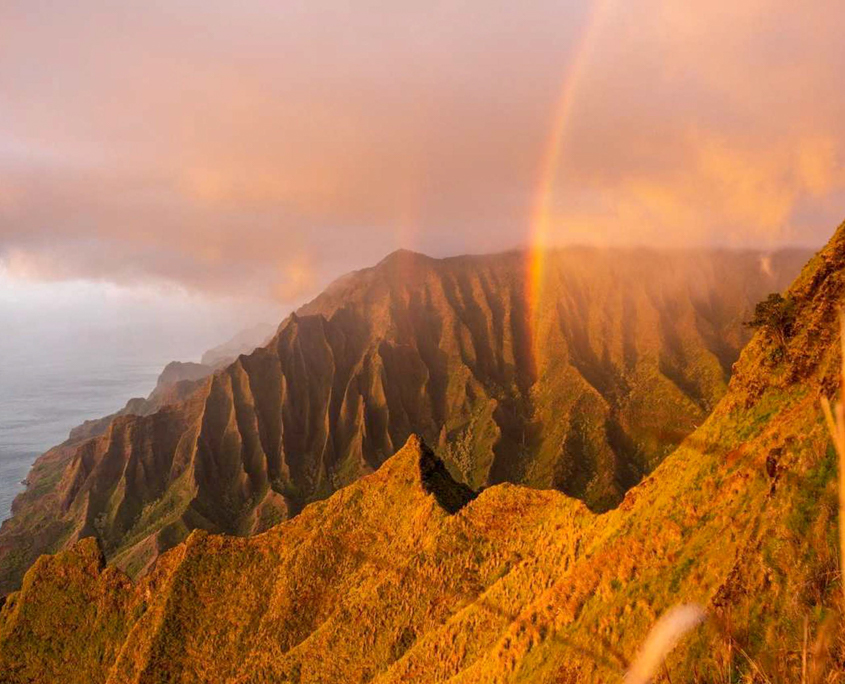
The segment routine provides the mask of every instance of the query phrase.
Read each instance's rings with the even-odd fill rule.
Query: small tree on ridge
[[[785,297],[778,293],[773,293],[756,305],[753,318],[745,324],[751,328],[765,330],[774,341],[778,344],[780,348],[785,350],[788,339],[792,334],[796,316],[794,299]]]

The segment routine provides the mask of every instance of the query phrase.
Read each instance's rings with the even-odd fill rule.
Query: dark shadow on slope
[[[477,493],[465,485],[454,480],[448,472],[444,464],[434,453],[423,440],[419,438],[420,450],[419,468],[422,487],[429,494],[433,495],[440,506],[450,514],[456,513],[476,497]]]

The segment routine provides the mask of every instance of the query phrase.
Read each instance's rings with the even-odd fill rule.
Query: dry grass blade
[[[801,680],[803,684],[806,684],[808,673],[808,659],[809,637],[809,621],[807,616],[805,615],[803,627],[803,637],[802,660],[802,676]]]
[[[737,650],[748,662],[756,674],[756,676],[764,682],[764,684],[771,684],[771,680],[757,662],[742,648],[738,646]]]
[[[704,621],[706,614],[702,607],[694,604],[688,604],[674,607],[661,617],[651,630],[635,660],[626,675],[624,680],[626,684],[646,684],[655,676],[668,655],[674,648],[681,638]]]
[[[840,581],[843,593],[843,608],[845,612],[845,408],[841,402],[837,406],[838,429],[839,427],[838,437],[839,448],[837,449],[839,460],[838,480],[839,484],[839,525],[840,547]],[[841,333],[841,357],[842,369],[841,373],[843,386],[845,386],[845,314],[840,313]]]
[[[840,431],[837,425],[836,418],[834,418],[833,411],[830,402],[827,397],[822,396],[821,403],[827,426],[838,454],[843,450],[843,446],[840,441]]]
[[[811,664],[809,671],[809,675],[805,681],[809,684],[819,684],[823,681],[827,666],[830,659],[830,654],[837,632],[837,620],[835,614],[829,614],[822,623],[819,629],[810,654]]]
[[[840,581],[843,593],[843,610],[845,610],[845,551],[845,407],[840,399],[833,408],[826,396],[821,398],[821,403],[827,424],[833,444],[838,456],[839,468],[838,473],[839,493],[838,500],[840,551]],[[845,386],[845,313],[840,312],[841,342],[842,386]]]

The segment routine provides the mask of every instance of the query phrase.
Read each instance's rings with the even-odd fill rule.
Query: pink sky
[[[419,3],[318,0],[295,2],[7,0],[0,5],[0,267],[11,279],[107,281],[128,286],[173,286],[216,296],[226,294],[273,298],[285,306],[294,304],[345,271],[371,264],[400,246],[438,255],[491,251],[526,245],[533,239],[532,220],[549,155],[556,157],[546,205],[548,242],[642,243],[657,246],[822,244],[845,216],[845,5],[839,2],[636,0],[501,2],[487,0]],[[570,98],[562,119],[555,121],[563,92]]]

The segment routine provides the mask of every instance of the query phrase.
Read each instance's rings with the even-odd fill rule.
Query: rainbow
[[[594,0],[574,55],[565,72],[559,98],[555,110],[552,127],[545,146],[530,224],[529,247],[527,263],[527,301],[532,338],[536,339],[535,331],[542,298],[546,272],[546,250],[549,245],[552,219],[551,210],[556,180],[558,176],[564,151],[567,130],[577,93],[583,78],[584,72],[593,52],[599,27],[608,8],[609,0]]]

